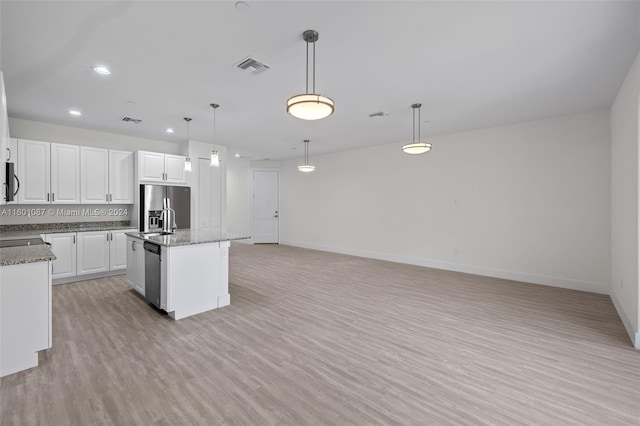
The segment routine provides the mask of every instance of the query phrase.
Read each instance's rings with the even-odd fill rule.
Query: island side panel
[[[37,352],[51,347],[51,261],[41,261],[32,263],[0,266],[0,287],[1,299],[0,313],[1,317],[0,340],[0,377],[37,366],[39,361]]]
[[[163,262],[163,285],[166,289],[166,310],[176,320],[217,308],[219,307],[219,299],[228,298],[228,241],[214,243],[164,247],[162,251],[166,252]]]

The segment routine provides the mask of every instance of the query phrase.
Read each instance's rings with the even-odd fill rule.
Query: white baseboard
[[[293,241],[281,241],[279,244],[350,255],[426,267],[466,273],[511,280],[556,287],[602,294],[609,294],[609,286],[605,283],[588,282],[564,278],[522,273],[517,272],[493,269],[461,264],[457,264],[433,260],[412,258],[381,253],[339,248],[335,247],[311,244]]]
[[[632,323],[615,293],[611,292],[610,297],[615,308],[618,314],[621,319],[626,330],[630,338],[635,349],[640,349],[640,331],[634,329]]]
[[[253,238],[247,238],[249,239],[234,240],[234,242],[236,242],[246,244],[253,244]]]
[[[99,273],[79,275],[63,278],[53,279],[52,282],[53,285],[64,284],[74,282],[90,280],[100,278],[118,275],[126,274],[126,269],[119,269],[121,270],[110,271]]]

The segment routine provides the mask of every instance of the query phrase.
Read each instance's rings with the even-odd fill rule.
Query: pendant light
[[[316,120],[326,118],[334,112],[334,103],[332,99],[315,93],[315,43],[318,39],[318,32],[311,30],[306,30],[303,34],[303,39],[306,43],[306,92],[292,97],[287,100],[287,112],[293,116],[305,120]],[[313,44],[312,81],[312,93],[309,92],[309,43]]]
[[[185,171],[189,172],[192,171],[192,163],[189,157],[187,157],[185,161]],[[186,121],[187,125],[187,144],[189,141],[189,123],[192,119],[188,117],[186,117],[182,118]]]
[[[421,123],[420,118],[420,113],[421,103],[416,103],[412,105],[413,111],[413,142],[402,147],[403,152],[410,154],[422,154],[427,152],[431,150],[432,145],[430,143],[426,143],[420,142],[420,127]],[[418,137],[416,141],[416,112],[418,117],[418,127],[417,125],[418,133]]]
[[[218,152],[215,148],[215,144],[216,122],[216,109],[221,105],[213,103],[209,105],[213,108],[213,138],[214,148],[211,152],[210,159],[210,166],[219,167],[220,165],[220,160]]]
[[[315,170],[315,166],[309,164],[308,151],[308,145],[310,141],[307,139],[308,140],[304,140],[305,146],[305,161],[304,165],[299,165],[298,168],[299,171],[307,173],[312,172]]]

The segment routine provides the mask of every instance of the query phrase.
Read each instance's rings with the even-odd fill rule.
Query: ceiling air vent
[[[388,116],[389,114],[383,111],[378,111],[380,112],[377,112],[369,114],[369,117],[381,117]]]
[[[134,124],[138,124],[143,120],[139,119],[135,119],[130,117],[124,116],[123,116],[121,120],[125,122],[130,122]]]
[[[245,71],[249,71],[251,74],[256,75],[268,70],[270,66],[251,57],[247,57],[240,62],[236,66],[240,69]]]

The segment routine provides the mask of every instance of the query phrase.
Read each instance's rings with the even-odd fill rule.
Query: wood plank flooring
[[[502,424],[640,424],[640,352],[633,349],[608,296],[599,295],[284,246],[232,244],[230,262],[231,306],[175,322],[152,308],[127,286],[122,276],[62,285],[54,287],[54,347],[40,354],[40,367],[0,379],[0,425],[142,425],[229,424],[252,425]]]

